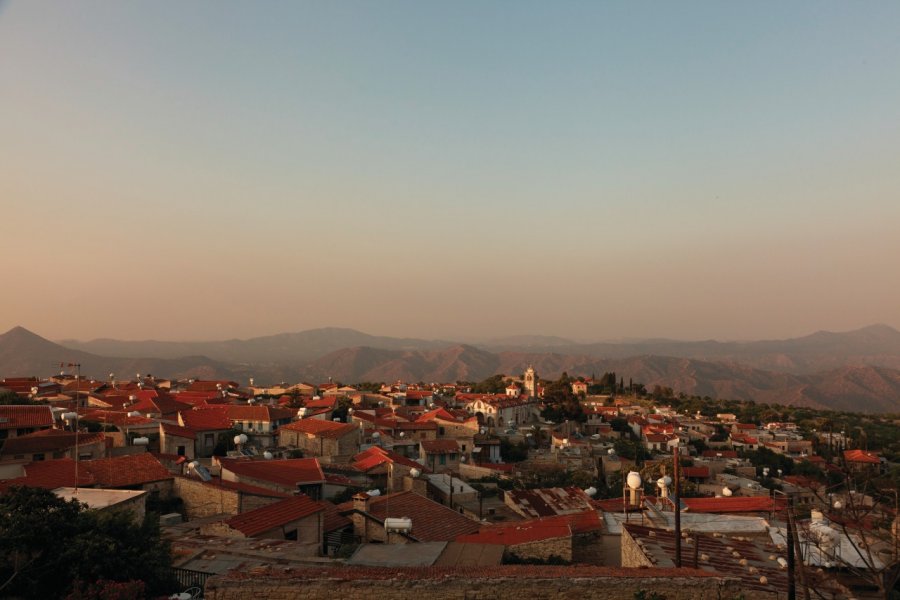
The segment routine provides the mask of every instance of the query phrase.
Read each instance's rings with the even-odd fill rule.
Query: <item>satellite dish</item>
[[[270,460],[274,457],[273,453],[267,450],[268,451],[265,451],[263,455],[266,460]]]
[[[377,431],[372,434],[372,438],[375,440],[379,439],[381,437],[379,431],[378,433]]]
[[[418,478],[420,476],[421,472],[420,470],[416,468],[412,468],[410,471],[410,476],[414,478]]]
[[[728,497],[732,496],[733,492],[732,491],[729,487],[724,487],[722,490],[722,495],[726,497]]]
[[[597,494],[597,490],[598,489],[593,486],[590,487],[584,490],[585,494],[590,497],[592,497],[596,495]]]
[[[234,443],[237,445],[243,444],[247,442],[248,441],[248,437],[244,433],[237,435],[234,438]]]
[[[381,493],[379,489],[373,489],[367,491],[366,494],[371,497],[376,497],[381,495]]]

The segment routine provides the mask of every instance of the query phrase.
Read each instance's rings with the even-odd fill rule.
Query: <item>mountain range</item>
[[[616,343],[609,342],[585,344],[548,336],[517,336],[474,345],[441,340],[373,336],[351,329],[327,328],[248,339],[204,342],[123,341],[106,339],[83,342],[68,340],[56,344],[19,326],[0,336],[0,376],[48,375],[58,370],[59,363],[80,362],[84,373],[103,379],[109,374],[151,373],[165,377],[226,378],[244,382],[252,375],[259,382],[296,381],[324,381],[329,377],[346,382],[373,381],[477,381],[498,373],[517,375],[532,364],[541,376],[555,379],[563,370],[573,375],[598,375],[610,371],[648,386],[663,385],[686,394],[868,412],[900,412],[900,333],[886,325],[875,325],[848,332],[819,332],[795,339],[742,342],[652,340]]]

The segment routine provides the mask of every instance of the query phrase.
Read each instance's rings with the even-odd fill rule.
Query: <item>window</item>
[[[182,445],[177,447],[177,455],[180,456],[185,456],[185,446]]]
[[[204,445],[207,447],[214,446],[215,444],[214,438],[214,434],[209,434],[209,433],[204,435]]]
[[[446,463],[446,459],[447,459],[446,455],[442,454],[439,458],[439,464],[441,465],[445,465]]]
[[[33,454],[32,459],[34,461],[41,461],[45,460],[45,456],[43,453]]]

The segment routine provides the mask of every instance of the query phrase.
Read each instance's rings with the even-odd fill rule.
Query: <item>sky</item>
[[[583,341],[649,337],[739,339],[781,338],[879,323],[900,326],[900,2],[557,2],[501,1],[131,2],[14,0],[0,4],[0,279],[0,332],[19,324],[46,337],[196,340],[248,337],[327,326],[351,327],[375,334],[473,340],[524,334],[558,335]]]

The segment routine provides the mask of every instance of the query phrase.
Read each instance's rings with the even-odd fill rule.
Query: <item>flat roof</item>
[[[61,487],[53,490],[56,495],[61,498],[68,501],[74,499],[85,504],[92,509],[102,509],[132,500],[148,494],[146,490],[129,490],[86,488]]]

